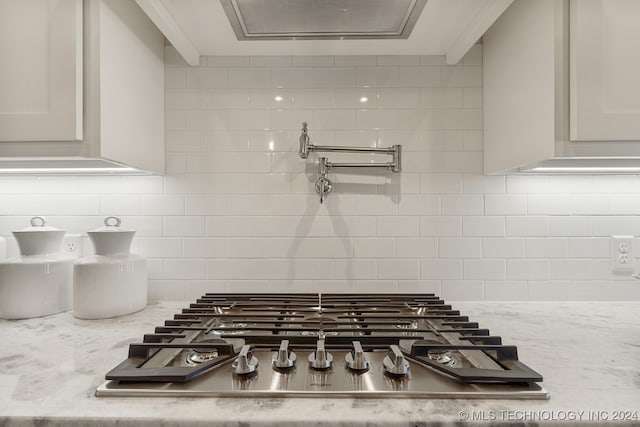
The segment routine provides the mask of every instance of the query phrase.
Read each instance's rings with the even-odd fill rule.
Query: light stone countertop
[[[0,321],[0,426],[37,426],[42,425],[81,426],[141,426],[200,425],[212,426],[385,425],[409,426],[424,425],[462,425],[465,416],[506,425],[536,425],[541,417],[546,425],[555,423],[583,425],[586,420],[598,424],[622,415],[631,415],[636,426],[640,423],[640,302],[579,303],[575,302],[453,302],[452,306],[501,337],[504,343],[518,345],[519,359],[544,376],[544,386],[551,395],[550,401],[487,400],[270,398],[137,398],[95,397],[94,392],[107,371],[126,358],[129,343],[138,341],[189,302],[172,302],[154,303],[139,313],[115,319],[92,321],[75,319],[71,312],[41,318],[18,321]]]

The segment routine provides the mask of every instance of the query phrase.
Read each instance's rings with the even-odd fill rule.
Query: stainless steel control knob
[[[296,355],[293,351],[289,351],[289,340],[282,340],[277,354],[273,357],[272,361],[272,365],[274,369],[283,370],[289,369],[293,367],[295,363],[296,359]]]
[[[256,369],[258,365],[258,359],[252,354],[250,345],[244,345],[241,349],[236,359],[232,365],[232,369],[235,374],[242,375],[247,375],[255,373]]]
[[[317,346],[316,351],[311,353],[309,356],[309,365],[314,369],[318,370],[322,370],[330,368],[333,360],[333,356],[325,350],[325,340],[317,340]]]
[[[352,343],[353,347],[351,352],[345,355],[345,361],[348,368],[355,371],[365,371],[369,369],[370,363],[368,358],[363,351],[360,341],[353,341]]]
[[[397,345],[391,345],[388,352],[387,356],[383,359],[383,363],[385,371],[392,375],[399,376],[403,376],[407,374],[409,370],[409,363],[405,360],[404,356]]]

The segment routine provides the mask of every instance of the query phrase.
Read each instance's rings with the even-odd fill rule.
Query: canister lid
[[[135,232],[135,230],[122,228],[120,226],[122,222],[120,218],[115,216],[109,216],[104,219],[104,226],[91,230],[91,232]]]
[[[30,219],[30,226],[17,231],[24,232],[36,232],[57,231],[65,231],[58,228],[46,225],[47,223],[47,218],[43,216],[35,216]]]

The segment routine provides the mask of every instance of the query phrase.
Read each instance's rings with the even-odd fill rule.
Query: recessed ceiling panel
[[[220,0],[236,35],[239,40],[346,39],[379,39],[408,38],[427,0]]]

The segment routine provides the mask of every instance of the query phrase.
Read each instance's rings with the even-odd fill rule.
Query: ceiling
[[[200,56],[291,55],[445,55],[449,64],[457,63],[514,0],[428,0],[408,39],[379,40],[238,40],[220,1],[216,0],[135,0],[189,64],[198,65]]]

